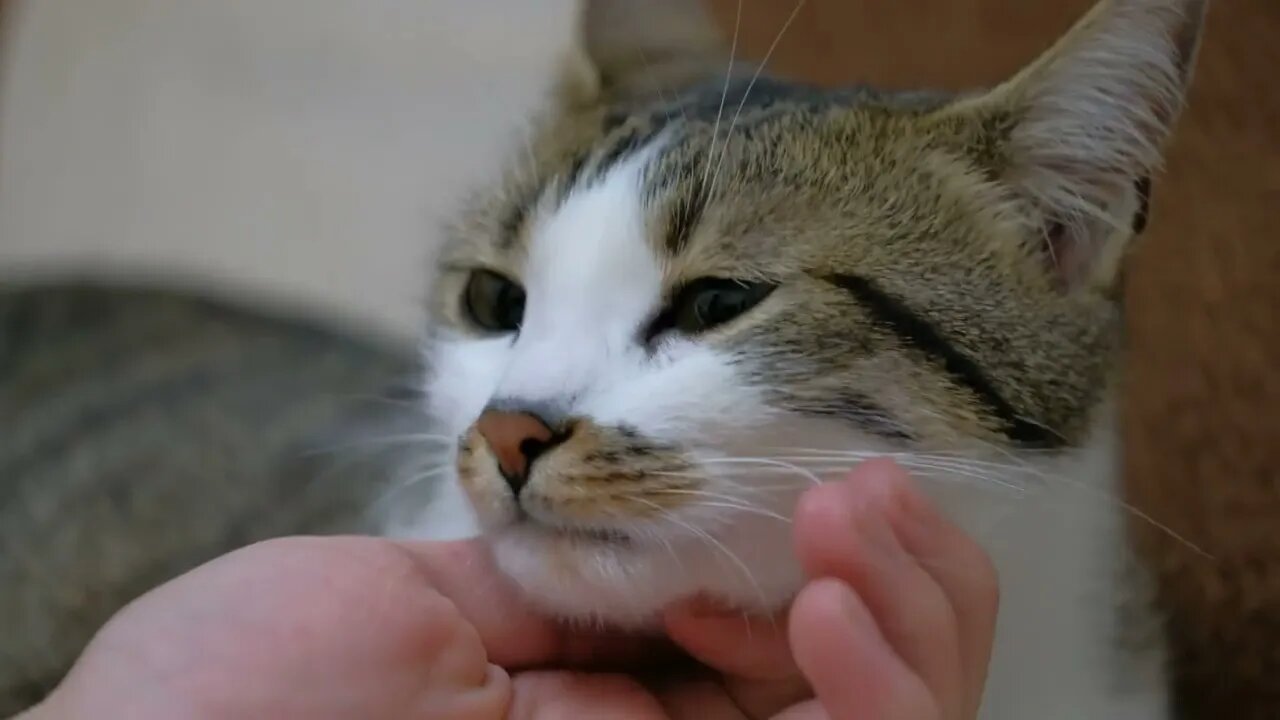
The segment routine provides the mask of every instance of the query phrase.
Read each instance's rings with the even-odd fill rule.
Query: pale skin
[[[972,720],[976,715],[991,649],[997,601],[997,579],[982,549],[932,508],[897,465],[881,460],[858,467],[846,480],[811,489],[802,499],[795,516],[795,551],[811,579],[785,613],[754,620],[695,599],[669,608],[664,617],[667,639],[645,639],[565,627],[530,610],[498,576],[479,543],[409,544],[369,538],[295,538],[269,541],[226,555],[154,590],[119,613],[96,637],[60,688],[20,720],[75,720],[94,717],[225,719],[496,720],[502,718],[869,720]]]

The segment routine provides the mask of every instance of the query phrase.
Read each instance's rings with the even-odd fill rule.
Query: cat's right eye
[[[690,283],[679,292],[673,301],[648,327],[645,334],[646,340],[650,340],[667,331],[673,330],[692,335],[720,326],[737,318],[753,308],[765,299],[775,288],[774,284],[712,277],[704,277]]]
[[[478,269],[470,273],[463,294],[464,308],[471,321],[482,329],[493,332],[513,332],[518,330],[522,321],[525,304],[525,291],[511,279],[490,270]]]

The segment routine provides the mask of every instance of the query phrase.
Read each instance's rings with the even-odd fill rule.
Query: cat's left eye
[[[647,335],[651,338],[671,329],[687,334],[694,334],[705,331],[732,321],[756,306],[770,294],[775,286],[768,283],[743,281],[721,278],[708,277],[699,279],[685,286],[677,295],[672,303],[652,324]]]
[[[512,332],[518,330],[523,318],[525,302],[525,292],[519,285],[505,276],[489,270],[479,269],[471,272],[463,294],[463,302],[467,313],[472,321],[482,329],[493,332]]]

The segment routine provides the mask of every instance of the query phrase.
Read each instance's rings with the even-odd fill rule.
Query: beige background
[[[463,190],[490,176],[498,159],[519,143],[522,120],[546,90],[553,62],[572,36],[573,0],[8,0],[0,117],[0,278],[73,270],[95,274],[181,276],[203,286],[307,307],[409,338],[419,333],[430,254],[439,241],[439,222]]]

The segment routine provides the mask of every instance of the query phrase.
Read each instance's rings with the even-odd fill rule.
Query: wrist
[[[73,682],[66,686],[59,686],[40,702],[15,716],[3,720],[87,720],[107,717],[140,720],[183,718],[187,720],[196,720],[212,717],[202,711],[183,703],[167,702],[160,696],[145,693],[130,697],[121,697],[113,693],[103,694],[87,690]]]

